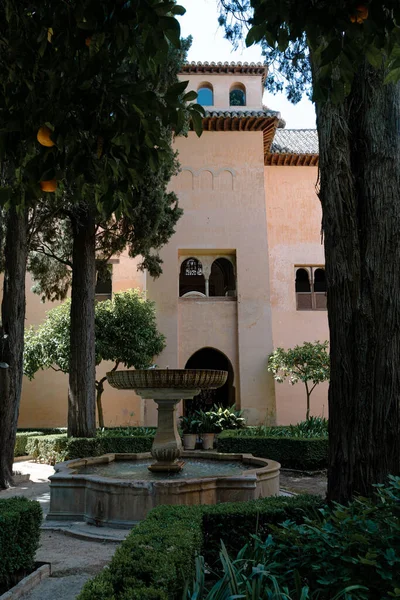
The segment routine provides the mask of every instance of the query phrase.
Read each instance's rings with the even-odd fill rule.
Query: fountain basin
[[[50,477],[50,509],[47,519],[61,521],[82,521],[99,526],[106,526],[118,528],[129,528],[145,518],[150,509],[162,504],[177,505],[215,504],[222,502],[245,501],[279,494],[279,463],[247,454],[227,454],[199,451],[183,451],[182,460],[194,465],[194,473],[198,467],[195,461],[207,463],[202,476],[187,477],[184,470],[178,475],[158,474],[147,472],[146,462],[151,460],[151,453],[125,454],[108,454],[98,457],[73,460],[57,464],[55,468],[55,474]],[[138,469],[146,472],[141,478],[117,477],[113,472],[111,477],[103,475],[107,472],[107,466],[112,466],[112,472],[117,471],[120,462],[122,471],[126,471],[127,462],[137,463]],[[101,474],[91,472],[94,466]],[[221,465],[219,473],[217,465]]]

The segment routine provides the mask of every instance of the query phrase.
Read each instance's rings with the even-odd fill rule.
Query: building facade
[[[177,194],[184,213],[172,238],[162,251],[163,273],[157,281],[136,270],[138,262],[123,254],[112,262],[112,293],[139,286],[156,303],[158,324],[167,339],[166,350],[155,360],[160,367],[181,368],[221,368],[229,371],[228,383],[213,396],[199,398],[198,403],[216,402],[240,407],[251,424],[298,422],[305,417],[305,394],[300,383],[293,387],[286,383],[275,386],[267,370],[267,357],[275,346],[289,347],[305,341],[324,340],[328,337],[320,204],[316,192],[318,156],[317,136],[315,130],[286,130],[280,114],[267,109],[262,103],[265,68],[262,64],[220,63],[191,63],[184,66],[181,78],[189,81],[188,89],[198,91],[198,100],[205,108],[202,137],[198,138],[193,131],[175,141],[182,170],[169,185]],[[32,382],[24,381],[19,427],[61,426],[67,422],[67,377],[59,373],[41,371]],[[104,395],[105,420],[108,425],[133,424],[155,424],[156,408],[152,401],[142,401],[132,393],[118,391],[108,387]],[[38,297],[28,293],[27,324],[40,324],[51,305],[42,305]],[[327,414],[327,388],[322,384],[312,395],[312,414]],[[97,290],[99,300],[111,292],[104,286]],[[99,375],[107,370],[107,365],[100,365]]]

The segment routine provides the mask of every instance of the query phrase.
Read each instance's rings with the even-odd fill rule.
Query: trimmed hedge
[[[17,432],[16,437],[16,441],[14,449],[14,456],[16,457],[20,456],[24,456],[28,454],[26,446],[27,446],[27,442],[29,437],[40,436],[44,435],[44,433],[40,431],[34,431],[30,432]]]
[[[265,533],[269,531],[269,526],[290,519],[300,522],[305,515],[309,515],[323,504],[321,498],[310,496],[299,496],[294,498],[283,497],[262,499],[255,501],[236,503],[226,503],[214,506],[160,506],[151,511],[146,519],[135,528],[117,550],[110,564],[102,573],[86,584],[77,600],[172,600],[181,598],[185,583],[193,578],[196,555],[202,553],[209,564],[217,558],[221,538],[231,552],[248,542],[250,533]]]
[[[150,436],[130,436],[122,437],[101,436],[94,438],[67,438],[67,434],[59,434],[57,435],[34,437],[29,437],[26,446],[27,453],[33,456],[34,460],[51,464],[77,458],[81,458],[89,456],[98,456],[109,453],[132,453],[149,452],[154,438]]]
[[[42,510],[39,503],[23,497],[17,497],[8,499],[0,500],[0,595],[17,582],[19,575],[32,568],[34,564],[35,553],[39,545],[40,527],[42,520]]]
[[[281,437],[241,436],[239,431],[225,431],[219,434],[217,441],[217,451],[225,453],[249,453],[259,457],[272,459],[279,462],[283,468],[306,470],[316,470],[326,468],[328,459],[328,438],[295,438]]]
[[[200,551],[202,544],[201,510],[196,507],[180,507],[160,506],[150,512],[147,518],[131,531],[128,537],[117,549],[110,564],[96,577],[87,583],[78,597],[78,600],[147,600],[169,600],[180,599],[186,581],[193,578],[195,567],[195,557]]]
[[[310,495],[300,495],[292,497],[271,497],[247,502],[225,503],[207,507],[203,507],[203,515],[202,528],[204,536],[204,542],[203,555],[207,563],[214,566],[218,559],[222,539],[231,557],[236,554],[248,543],[251,534],[256,534],[265,539],[271,531],[270,526],[281,523],[289,519],[297,523],[302,522],[304,516],[311,516],[324,504],[321,497]]]

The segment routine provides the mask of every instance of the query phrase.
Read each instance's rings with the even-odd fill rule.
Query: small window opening
[[[205,296],[205,281],[203,273],[202,263],[198,259],[191,257],[182,262],[180,271],[179,284],[179,296],[181,297],[193,292],[198,292]]]
[[[112,265],[106,265],[106,267],[98,270],[95,290],[95,301],[99,301],[110,300],[112,297]]]
[[[230,90],[229,101],[230,99],[230,106],[246,106],[246,90],[243,84],[238,83],[233,85]]]
[[[197,93],[198,94],[197,101],[199,105],[206,106],[213,106],[214,102],[213,95],[213,86],[208,83],[204,83],[199,86]]]
[[[297,310],[326,310],[327,306],[327,302],[325,269],[320,267],[313,267],[311,266],[306,268],[297,268],[296,273],[295,286]]]
[[[232,263],[228,259],[222,258],[218,258],[213,262],[209,282],[209,296],[236,296],[236,287],[234,271]]]

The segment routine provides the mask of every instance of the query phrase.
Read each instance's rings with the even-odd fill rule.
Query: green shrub
[[[40,527],[42,520],[42,511],[39,503],[22,497],[0,500],[0,595],[15,583],[19,574],[33,567],[36,550],[39,545]]]
[[[146,436],[154,437],[156,433],[157,429],[156,427],[151,427],[137,426],[133,427],[130,426],[128,427],[104,428],[97,431],[97,436],[108,437],[118,437],[137,436],[141,437]]]
[[[53,464],[67,460],[92,456],[98,456],[109,453],[137,453],[150,451],[153,440],[153,435],[141,436],[137,435],[131,436],[120,436],[112,437],[108,435],[99,435],[95,438],[67,438],[66,434],[55,435],[36,437],[29,437],[27,441],[26,448],[27,453],[33,456],[35,461]]]
[[[300,422],[294,425],[269,427],[265,426],[257,426],[259,427],[250,426],[242,430],[242,435],[269,437],[322,438],[328,438],[328,420],[324,418],[311,416],[308,420]]]
[[[309,516],[324,504],[319,496],[305,495],[290,497],[271,497],[249,502],[242,502],[224,503],[212,506],[203,507],[203,521],[202,526],[204,538],[203,554],[208,564],[213,564],[217,562],[221,539],[230,553],[235,554],[247,543],[251,534],[257,534],[265,537],[271,530],[271,525],[283,522],[289,519],[296,522],[301,522],[305,516]]]
[[[149,513],[147,519],[134,528],[127,538],[118,548],[109,566],[102,573],[86,584],[78,598],[82,600],[172,600],[181,597],[185,581],[192,578],[194,574],[195,558],[202,545],[201,512],[198,508],[161,506]]]
[[[14,449],[14,455],[15,457],[27,455],[27,447],[26,449],[28,438],[35,436],[41,436],[45,434],[40,431],[33,431],[31,432],[17,432],[16,437],[16,441]]]
[[[357,498],[347,506],[335,505],[331,508],[325,507],[312,519],[306,517],[302,523],[295,523],[290,520],[272,528],[272,534],[266,538],[258,536],[239,554],[238,559],[229,565],[225,560],[226,566],[231,568],[229,573],[224,567],[225,577],[238,584],[235,593],[239,594],[253,588],[254,582],[266,576],[273,577],[279,586],[293,598],[300,598],[300,592],[305,589],[303,599],[327,600],[342,597],[360,600],[386,600],[400,596],[400,477],[390,477],[387,487],[377,486],[376,498],[371,499]],[[195,597],[199,600],[225,598],[229,596],[215,596],[199,594]],[[243,598],[269,598],[262,595],[251,596],[243,594]],[[202,573],[197,572],[197,584],[202,582]],[[223,587],[226,582],[219,580]]]
[[[283,468],[306,470],[314,470],[326,468],[328,457],[328,438],[307,438],[265,437],[258,436],[242,435],[244,430],[239,430],[235,431],[225,431],[218,436],[217,445],[218,452],[229,453],[249,453],[259,457],[266,458],[277,461],[281,464]]]

